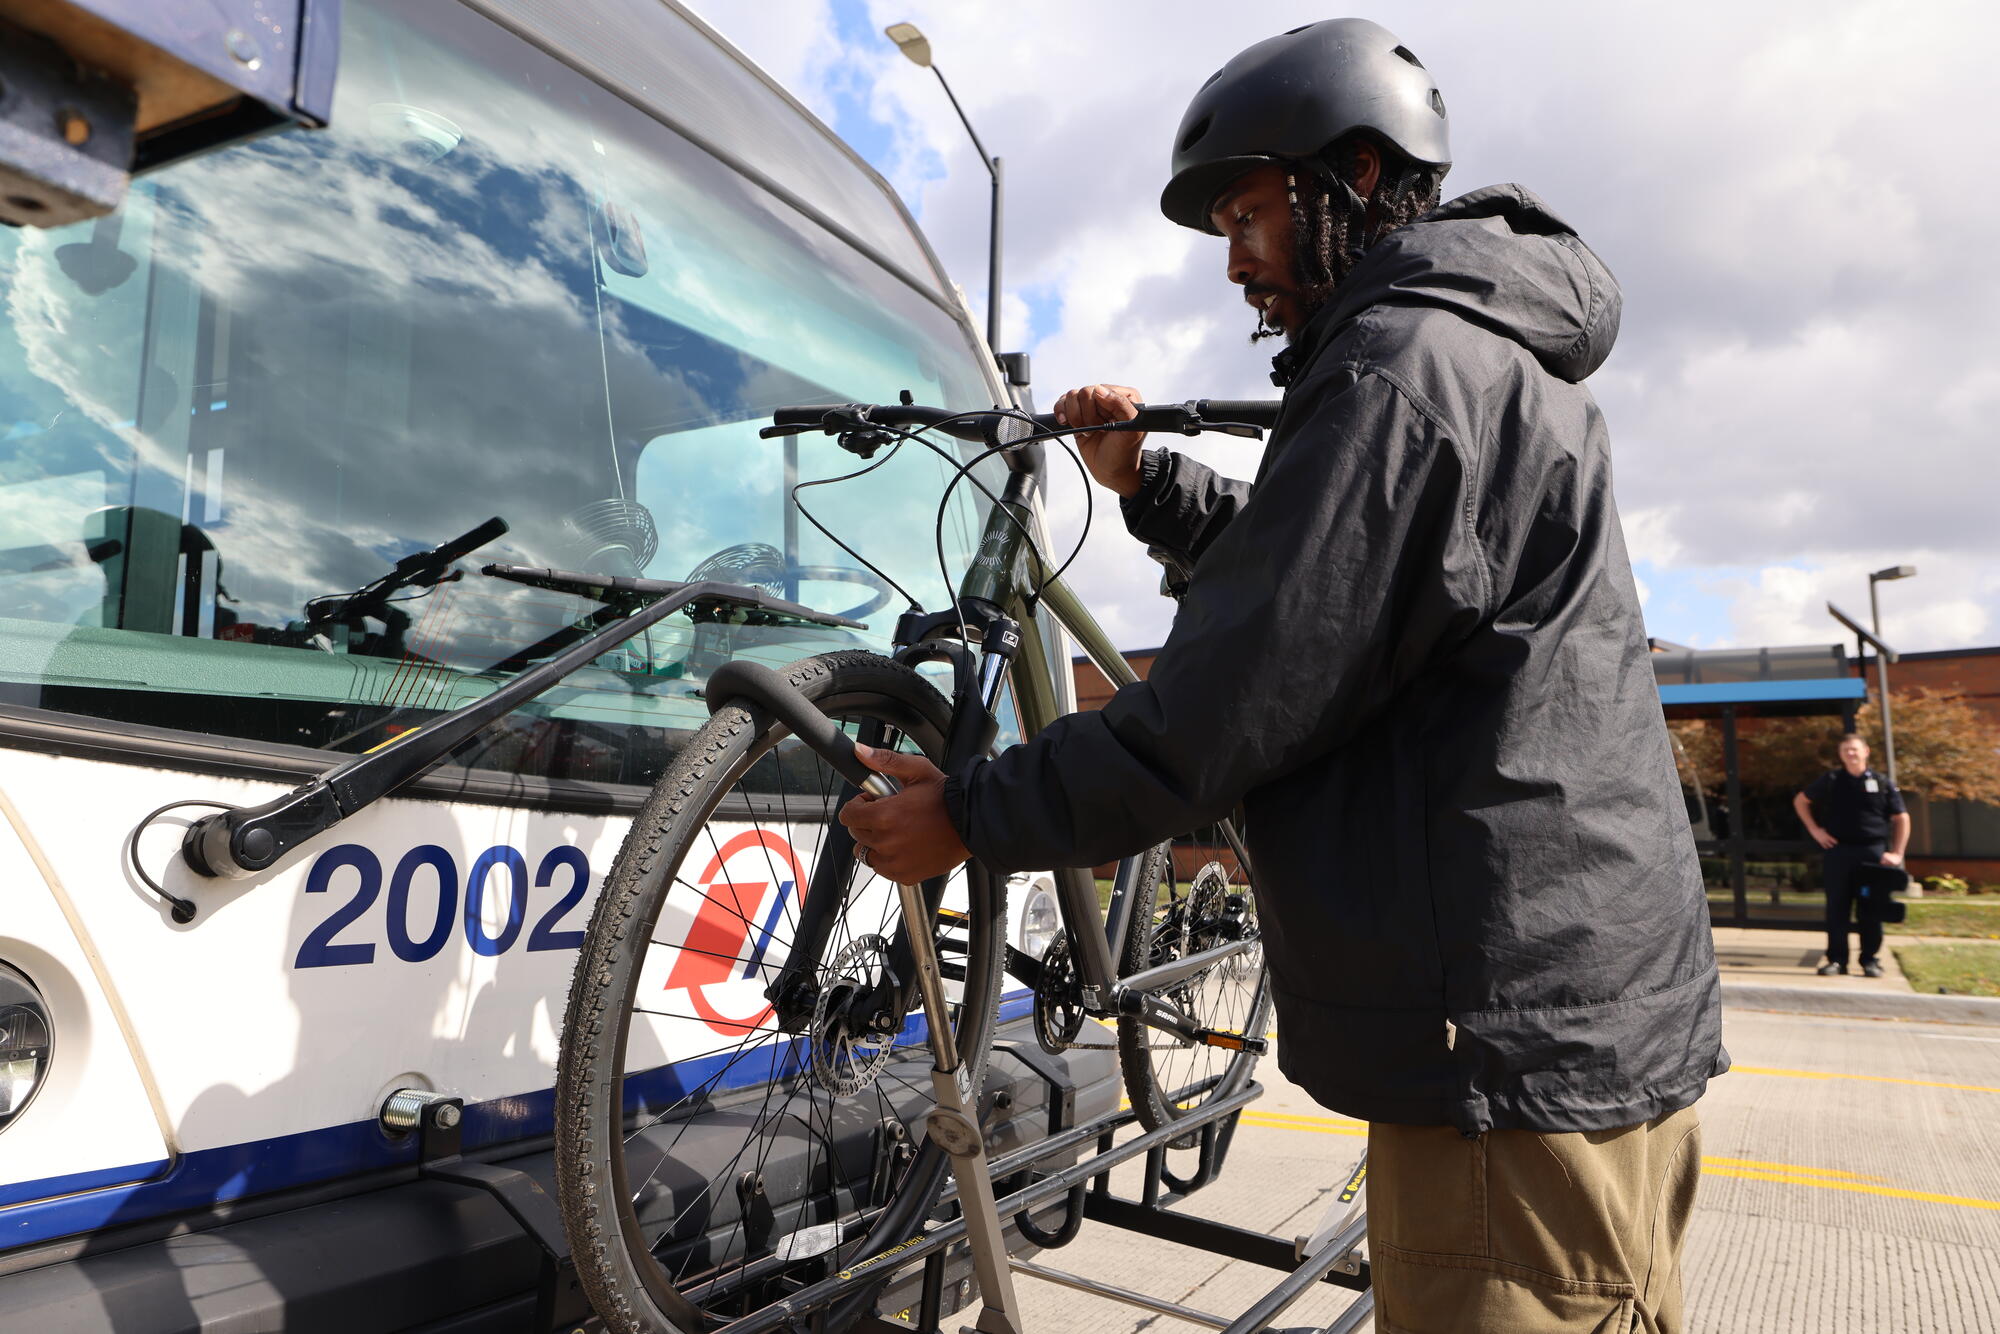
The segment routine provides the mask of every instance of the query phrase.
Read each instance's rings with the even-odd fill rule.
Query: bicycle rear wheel
[[[697,1331],[765,1304],[798,1281],[814,1279],[917,1233],[943,1185],[946,1155],[923,1142],[923,1115],[931,1104],[927,1028],[915,986],[898,1014],[861,999],[896,987],[890,958],[902,916],[895,887],[853,861],[853,843],[833,816],[852,789],[782,728],[729,704],[698,732],[657,785],[606,879],[573,979],[557,1071],[555,1151],[559,1197],[580,1278],[595,1308],[613,1331]],[[797,663],[784,674],[819,707],[871,743],[940,756],[950,705],[910,669],[868,653],[835,653]],[[1004,882],[974,865],[944,888],[948,928],[932,927],[950,982],[955,1034],[977,1098],[998,999]],[[768,995],[804,933],[794,985]],[[811,943],[808,917],[828,922],[822,945]]]
[[[1256,904],[1247,869],[1219,824],[1155,847],[1141,871],[1139,892],[1153,894],[1134,914],[1119,964],[1121,978],[1232,942],[1248,942],[1247,948],[1191,975],[1153,990],[1201,1027],[1262,1039],[1270,1008],[1269,982],[1259,938]],[[1213,1098],[1229,1096],[1242,1088],[1259,1058],[1253,1050],[1192,1043],[1134,1017],[1119,1018],[1118,1047],[1128,1096],[1141,1124],[1150,1131],[1169,1124]],[[1193,1147],[1191,1138],[1174,1143],[1177,1148]]]

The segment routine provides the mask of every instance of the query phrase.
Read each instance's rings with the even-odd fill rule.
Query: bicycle
[[[1061,931],[1039,959],[1004,944],[1006,882],[975,864],[917,888],[889,886],[855,860],[852,840],[833,815],[857,788],[895,790],[853,758],[853,740],[920,753],[947,769],[989,751],[1010,662],[1047,662],[1034,604],[1046,608],[1118,686],[1136,677],[1042,554],[1032,534],[1046,440],[1071,433],[1048,418],[1005,409],[962,414],[913,404],[781,408],[765,436],[825,432],[864,461],[937,429],[1004,457],[1009,472],[951,608],[902,616],[890,658],[851,650],[805,659],[780,674],[741,660],[721,666],[706,683],[711,717],[659,782],[608,876],[581,950],[567,1008],[555,1091],[558,1193],[582,1285],[611,1328],[695,1331],[756,1308],[802,1283],[882,1255],[920,1231],[943,1187],[948,1154],[921,1129],[933,1052],[965,1101],[977,1100],[1005,971],[1030,989],[1037,1037],[1051,1051],[1084,1044],[1092,1020],[1113,1024],[1130,1099],[1148,1130],[1242,1088],[1262,1051],[1269,1000],[1247,855],[1231,821],[1121,861],[1106,905],[1088,869],[1055,872]],[[1205,401],[1145,408],[1121,429],[1260,435],[1277,405]],[[1011,674],[1027,733],[1057,716],[1057,694],[1043,670]],[[866,1310],[879,1284],[826,1315],[837,1330]],[[934,663],[950,673],[949,699],[917,670]],[[949,1041],[934,1041],[926,1014],[949,1015]]]

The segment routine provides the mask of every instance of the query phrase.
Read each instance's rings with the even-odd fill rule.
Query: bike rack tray
[[[1349,1334],[1373,1312],[1368,1262],[1356,1253],[1367,1231],[1365,1215],[1357,1216],[1302,1259],[1294,1242],[1168,1209],[1215,1179],[1223,1165],[1237,1118],[1264,1090],[1254,1082],[1235,1094],[1215,1100],[1169,1125],[1114,1144],[1115,1133],[1137,1121],[1130,1108],[1082,1125],[1056,1130],[1048,1138],[991,1161],[993,1181],[1022,1176],[1029,1183],[997,1200],[996,1213],[1019,1224],[1032,1241],[1039,1232],[1026,1215],[1081,1192],[1081,1208],[1071,1205],[1046,1250],[1069,1242],[1087,1219],[1281,1271],[1287,1276],[1247,1311],[1233,1319],[1213,1315],[1027,1260],[1009,1259],[1011,1270],[1235,1334],[1306,1334],[1300,1329],[1274,1329],[1271,1322],[1320,1282],[1360,1292],[1361,1297],[1318,1334]],[[869,1285],[884,1284],[916,1263],[924,1266],[919,1299],[908,1320],[868,1317],[859,1328],[869,1334],[943,1334],[946,1262],[966,1239],[967,1225],[962,1214],[722,1327],[715,1334],[809,1334],[828,1308]],[[1111,1168],[1142,1155],[1146,1165],[1143,1190],[1137,1200],[1115,1196],[1110,1189]],[[1169,1145],[1200,1134],[1201,1161],[1191,1178],[1175,1178],[1164,1166]],[[1094,1144],[1095,1152],[1070,1165],[1043,1172],[1039,1166]],[[1052,1084],[1051,1109],[1059,1108],[1060,1066],[1034,1067]],[[939,1208],[955,1199],[955,1190],[947,1190]]]

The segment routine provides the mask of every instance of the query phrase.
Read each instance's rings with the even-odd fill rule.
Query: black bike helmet
[[[1441,93],[1414,54],[1386,29],[1368,20],[1350,18],[1319,21],[1255,44],[1237,55],[1202,86],[1185,113],[1176,137],[1171,179],[1161,198],[1162,212],[1175,223],[1214,234],[1208,208],[1227,185],[1256,166],[1280,160],[1318,161],[1323,149],[1354,130],[1369,130],[1418,164],[1449,165],[1448,121]]]

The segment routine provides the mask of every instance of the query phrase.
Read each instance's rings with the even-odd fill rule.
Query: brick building
[[[1912,800],[1911,870],[1918,875],[1952,872],[1979,884],[2000,885],[2000,807],[1965,801],[1930,801],[1919,798]],[[2000,728],[2000,645],[1905,654],[1888,669],[1892,691],[1899,693],[1920,687],[1961,693],[1986,717]],[[1101,707],[1114,692],[1107,678],[1082,656],[1072,660],[1078,707],[1085,709]],[[1132,650],[1124,655],[1139,677],[1146,678],[1159,649]],[[1876,680],[1871,658],[1864,677],[1872,699]],[[1848,670],[1863,676],[1863,662],[1849,657]]]
[[[1968,801],[1934,801],[1916,797],[1909,802],[1913,819],[1910,867],[1917,876],[1950,872],[1977,884],[2000,885],[2000,807]],[[1918,687],[1959,693],[1996,727],[2000,727],[2000,646],[1903,654],[1888,670],[1891,692],[1898,695]],[[1876,695],[1872,659],[1867,677],[1871,700]],[[1850,658],[1850,665],[1859,671],[1860,663]]]

